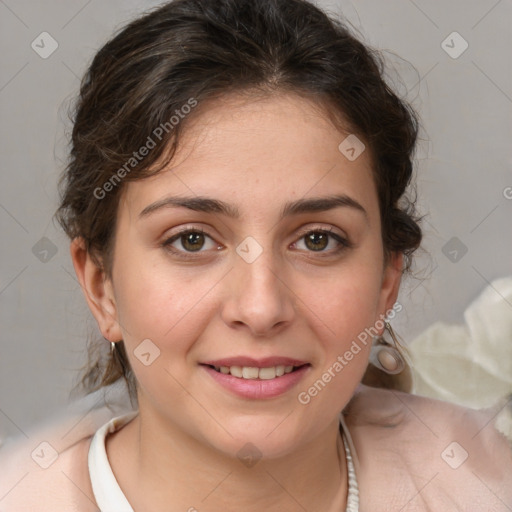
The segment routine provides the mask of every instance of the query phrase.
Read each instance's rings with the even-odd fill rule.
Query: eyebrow
[[[236,206],[227,203],[220,200],[202,196],[196,196],[194,197],[167,197],[149,205],[142,210],[139,215],[139,219],[146,217],[155,212],[164,208],[172,208],[183,207],[195,211],[210,213],[219,213],[234,219],[240,219],[240,212]],[[346,207],[354,209],[362,213],[368,222],[368,214],[362,205],[354,199],[346,195],[332,195],[323,197],[316,197],[289,202],[285,204],[281,212],[280,219],[292,215],[327,211],[340,207]]]

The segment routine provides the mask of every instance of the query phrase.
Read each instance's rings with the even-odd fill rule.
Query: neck
[[[343,510],[346,505],[347,485],[347,469],[344,449],[337,419],[308,444],[291,453],[278,458],[268,459],[264,457],[252,464],[244,464],[237,458],[231,457],[188,435],[178,428],[161,419],[155,418],[150,411],[141,409],[139,415],[126,426],[107,439],[107,453],[114,473],[123,491],[134,510],[168,511],[171,505],[173,510],[196,511],[221,511],[239,509],[249,512],[293,510],[301,511],[308,510]]]

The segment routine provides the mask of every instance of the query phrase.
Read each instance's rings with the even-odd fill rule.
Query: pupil
[[[327,236],[323,233],[312,233],[306,237],[306,244],[310,249],[315,250],[319,250],[324,249],[327,245]],[[322,243],[323,242],[322,246],[319,248],[314,244]],[[313,246],[311,247],[309,242],[313,242]]]
[[[197,250],[201,248],[202,244],[199,244],[201,246],[197,247],[194,245],[198,244],[198,240],[204,237],[201,233],[190,233],[186,235],[185,236],[185,240],[184,247],[188,249],[193,251]]]

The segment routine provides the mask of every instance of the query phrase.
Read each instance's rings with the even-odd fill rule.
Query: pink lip
[[[292,372],[276,378],[267,380],[259,379],[246,379],[235,377],[229,374],[225,374],[218,372],[209,366],[200,365],[213,379],[225,389],[238,396],[243,398],[254,399],[269,399],[283,394],[291,389],[298,384],[298,383],[311,368],[310,364],[306,364]],[[220,366],[237,366],[234,364],[227,365],[223,364]],[[273,366],[273,364],[264,363],[268,366]],[[241,366],[251,366],[248,363]],[[253,363],[252,366],[258,366]],[[284,359],[280,358],[281,362]],[[293,361],[289,359],[286,361]],[[222,360],[223,362],[229,360]]]
[[[202,364],[220,367],[221,366],[231,367],[232,366],[241,366],[262,368],[267,367],[271,367],[280,365],[289,366],[301,366],[307,364],[307,361],[303,361],[285,357],[268,357],[260,359],[255,359],[250,357],[240,356],[231,357],[218,360],[204,361]]]

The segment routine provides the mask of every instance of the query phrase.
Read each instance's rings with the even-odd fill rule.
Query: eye
[[[332,230],[318,229],[314,229],[302,234],[301,239],[293,244],[296,246],[304,240],[306,249],[310,252],[330,253],[335,254],[351,246],[350,242],[345,238],[340,235],[333,233]],[[324,250],[329,246],[331,241],[334,241],[334,247],[329,250]]]
[[[205,232],[199,228],[185,228],[163,242],[162,247],[179,256],[188,257],[195,253],[206,252],[201,250],[220,249],[219,245]],[[303,240],[304,242],[306,251],[320,253],[328,255],[336,254],[347,248],[351,247],[351,243],[345,238],[329,230],[323,229],[315,229],[304,232],[301,236],[293,245],[303,251],[302,247],[298,247]],[[206,243],[207,239],[211,240],[209,248]],[[335,245],[329,250],[325,250],[330,246]],[[176,246],[181,245],[181,248]]]
[[[162,245],[173,253],[190,253],[201,252],[201,250],[205,244],[205,240],[208,239],[211,241],[210,247],[206,249],[213,249],[218,247],[211,237],[208,235],[201,229],[196,228],[192,229],[188,228],[181,231],[164,241]],[[183,249],[178,249],[173,245],[180,244]]]

